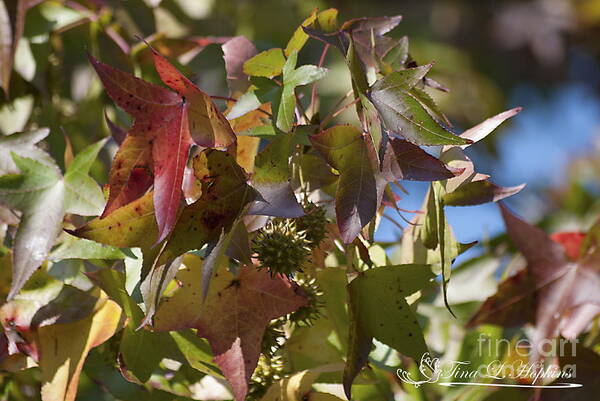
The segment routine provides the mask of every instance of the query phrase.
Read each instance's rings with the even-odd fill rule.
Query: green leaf
[[[281,74],[286,61],[282,49],[278,48],[274,48],[262,52],[244,62],[243,71],[246,75],[264,77],[270,78]]]
[[[310,16],[306,18],[298,28],[294,32],[287,45],[285,49],[285,55],[288,56],[294,52],[299,52],[303,48],[305,44],[308,39],[308,35],[304,32],[303,27],[311,26],[317,18],[317,13],[314,9]]]
[[[319,29],[325,32],[332,32],[338,29],[338,23],[337,18],[338,14],[338,10],[334,8],[330,8],[318,13],[316,22]]]
[[[487,180],[481,180],[464,184],[454,191],[450,193],[446,193],[443,197],[444,204],[450,206],[468,206],[481,204],[489,202],[496,202],[519,192],[525,187],[525,184],[511,187],[505,187],[499,186]]]
[[[161,332],[153,332],[148,330],[142,329],[136,331],[134,326],[128,325],[124,329],[119,348],[124,363],[127,368],[142,383],[146,383],[157,368],[161,360],[167,356],[167,351],[174,346],[173,341],[169,333]]]
[[[253,77],[251,80],[252,85],[250,89],[240,97],[231,109],[227,117],[230,120],[240,117],[250,112],[259,108],[263,104],[271,102],[274,104],[281,96],[281,87],[271,80],[263,77]]]
[[[362,109],[362,112],[367,125],[368,132],[370,136],[373,143],[373,148],[378,152],[375,152],[378,158],[378,162],[383,162],[379,156],[379,151],[382,145],[383,135],[382,137],[381,123],[378,116],[377,111],[373,105],[369,100],[364,94],[359,94],[360,101],[360,105]]]
[[[180,330],[178,331],[173,331],[169,333],[179,350],[191,367],[201,372],[221,378],[223,377],[218,367],[214,364],[211,350],[207,340],[199,337],[192,332],[192,330]]]
[[[11,151],[22,157],[26,157],[37,161],[49,166],[54,166],[55,162],[50,155],[35,145],[37,143],[47,137],[49,133],[49,129],[44,128],[32,131],[17,133],[5,136],[0,136],[0,175],[15,173],[19,171],[11,156]]]
[[[297,52],[292,52],[289,56],[283,68],[283,87],[277,115],[277,127],[284,132],[291,132],[294,120],[294,113],[296,104],[295,89],[297,86],[301,86],[309,84],[324,77],[327,71],[327,69],[310,65],[305,65],[296,69],[297,56]]]
[[[76,259],[108,259],[110,260],[123,259],[127,256],[118,248],[88,240],[79,238],[65,233],[65,239],[48,257],[53,260]]]
[[[395,46],[386,53],[382,60],[382,62],[388,65],[391,71],[396,71],[403,68],[409,56],[409,41],[406,35],[399,40]]]
[[[64,177],[65,185],[65,211],[83,216],[96,216],[102,213],[105,205],[105,200],[101,189],[95,181],[88,175],[89,171],[99,152],[108,139],[103,139],[86,148],[75,157],[66,172]]]
[[[347,397],[351,399],[350,388],[354,379],[366,362],[371,343],[373,337],[403,354],[418,360],[427,352],[427,347],[415,314],[404,298],[407,297],[424,287],[434,277],[427,265],[410,264],[404,265],[377,267],[361,273],[348,286],[350,301],[350,335],[348,355],[344,377],[344,387]]]
[[[438,219],[440,215],[440,203],[436,198],[436,191],[434,190],[432,185],[430,185],[427,198],[427,211],[425,217],[425,223],[422,237],[424,246],[429,249],[437,249],[439,242],[444,239],[440,237],[438,231]]]
[[[317,271],[317,279],[319,285],[323,291],[323,297],[326,317],[335,330],[342,345],[342,349],[347,349],[347,339],[345,336],[348,331],[349,321],[348,312],[346,307],[347,303],[347,293],[346,288],[347,280],[345,268],[329,267],[325,269]]]
[[[259,108],[262,104],[254,90],[250,90],[239,97],[236,102],[227,115],[228,120],[232,120],[242,116],[250,112]]]
[[[396,71],[375,82],[371,89],[372,91],[399,90],[408,91],[414,87],[422,80],[432,67],[431,63],[426,65],[420,66],[413,68],[404,69],[399,71]]]
[[[410,91],[424,76],[429,69],[430,65],[404,70],[393,73],[376,82],[373,86],[370,95],[371,100],[378,111],[381,119],[388,131],[397,134],[418,145],[463,145],[473,142],[469,139],[458,137],[450,132],[433,119],[415,96]]]
[[[423,89],[415,85],[409,92],[436,118],[444,123],[449,126],[451,125],[448,119],[428,93]],[[461,137],[466,138],[465,136],[461,135]]]
[[[303,210],[297,201],[289,182],[290,172],[290,157],[292,134],[280,134],[273,139],[256,157],[255,162],[255,171],[252,181],[253,186],[260,194],[263,199],[253,202],[247,214],[265,215],[278,217],[291,218],[299,217],[304,214]]]
[[[354,91],[356,96],[359,94],[365,94],[367,91],[369,86],[365,72],[363,68],[363,65],[355,51],[355,47],[354,42],[351,35],[350,36],[349,44],[345,57],[346,61],[351,74],[352,82]]]
[[[416,320],[416,316],[404,298],[418,291],[434,278],[428,265],[398,265],[373,268],[361,274],[349,284],[349,295],[358,319],[373,337],[395,349],[399,352],[418,360],[427,350],[421,329]]]
[[[13,161],[22,174],[0,176],[0,202],[9,207],[20,210],[22,214],[14,243],[13,279],[8,299],[12,299],[24,285],[27,280],[45,259],[61,228],[64,212],[64,199],[65,191],[63,181],[57,165],[49,166],[28,158],[24,158],[12,152]]]
[[[123,273],[110,269],[103,269],[92,273],[88,273],[88,277],[104,290],[108,296],[122,308],[129,320],[128,324],[124,329],[120,344],[119,351],[128,370],[142,383],[147,381],[158,366],[160,361],[165,357],[165,353],[171,345],[172,341],[168,333],[152,332],[142,329],[136,330],[143,317],[143,311],[128,294],[125,288],[125,278]]]

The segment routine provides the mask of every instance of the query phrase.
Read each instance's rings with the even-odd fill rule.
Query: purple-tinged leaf
[[[104,113],[107,125],[111,133],[112,138],[113,138],[118,145],[121,145],[125,139],[126,135],[127,135],[127,131],[110,120],[106,111],[106,109]]]
[[[390,141],[384,160],[384,164],[389,170],[395,180],[434,181],[448,179],[462,173],[465,169],[458,169],[450,167],[446,165],[438,159],[428,153],[418,146],[404,140],[393,138]]]
[[[468,206],[477,205],[490,202],[496,202],[516,194],[520,192],[524,188],[526,184],[510,187],[503,187],[495,184],[488,180],[480,180],[471,182],[463,185],[454,191],[446,194],[443,197],[444,204],[448,206]]]
[[[249,85],[248,76],[244,73],[243,68],[244,63],[249,59],[253,57],[257,54],[257,50],[253,43],[244,36],[237,36],[232,38],[222,45],[223,54],[227,75],[228,84],[231,92],[245,92]]]
[[[255,158],[255,171],[252,180],[252,185],[260,194],[263,199],[255,201],[249,209],[248,214],[253,215],[267,215],[277,217],[293,218],[302,216],[304,213],[295,196],[289,182],[290,172],[290,159],[291,142],[292,138],[291,134],[280,134],[265,147]]]
[[[523,221],[511,213],[507,208],[500,204],[501,211],[510,237],[527,261],[525,272],[519,275],[530,277],[531,285],[519,286],[515,287],[514,278],[509,279],[500,286],[498,293],[489,298],[471,320],[472,324],[491,322],[508,326],[515,323],[512,315],[518,304],[525,302],[527,297],[535,297],[535,329],[532,339],[532,362],[540,361],[540,349],[544,341],[553,339],[563,331],[570,336],[592,320],[600,310],[600,294],[597,290],[600,286],[600,270],[597,265],[600,257],[596,246],[573,262],[567,258],[565,249],[540,229]],[[577,319],[573,319],[573,313],[577,313]]]
[[[378,204],[378,185],[372,168],[368,150],[362,132],[357,128],[350,125],[338,125],[309,138],[312,144],[326,160],[329,164],[340,172],[336,193],[336,213],[338,225],[342,239],[346,243],[351,243],[358,235],[363,227],[367,225],[375,215]]]
[[[259,270],[253,266],[241,267],[235,277],[221,264],[215,273],[206,299],[202,301],[200,277],[204,268],[197,257],[195,263],[186,261],[187,269],[180,270],[176,278],[184,284],[159,309],[156,316],[158,330],[180,330],[187,327],[197,328],[198,334],[208,340],[214,355],[214,359],[233,388],[235,400],[240,401],[244,400],[247,394],[249,380],[257,364],[260,353],[260,345],[266,327],[271,320],[292,312],[307,304],[307,300],[298,287],[285,276],[277,275],[273,277],[266,271]]]
[[[521,107],[518,107],[508,110],[497,115],[487,119],[481,123],[463,132],[460,137],[472,140],[471,144],[477,142],[484,138],[492,132],[501,124],[506,120],[514,116],[519,113],[522,109]],[[461,146],[464,148],[470,145],[469,144]]]

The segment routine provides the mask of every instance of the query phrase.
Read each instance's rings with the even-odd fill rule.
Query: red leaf
[[[187,161],[189,149],[192,144],[187,122],[187,111],[185,107],[180,107],[179,115],[171,120],[169,124],[164,128],[164,132],[157,136],[152,152],[155,176],[154,183],[154,202],[159,233],[157,243],[161,242],[175,226],[177,214],[182,195],[182,184],[185,166]]]
[[[146,124],[150,122],[157,123],[166,123],[171,119],[173,112],[173,106],[180,105],[182,101],[181,97],[165,88],[149,83],[130,74],[100,62],[93,57],[89,56],[90,61],[98,74],[108,94],[118,106],[136,118],[142,118]]]
[[[109,179],[109,199],[102,215],[104,217],[142,195],[149,187],[154,175],[154,204],[159,232],[158,242],[162,241],[174,227],[181,198],[183,176],[189,149],[193,143],[192,138],[199,144],[206,147],[227,146],[235,141],[235,136],[224,116],[218,111],[208,95],[198,89],[194,84],[181,74],[158,53],[151,49],[157,70],[163,81],[179,94],[174,93],[166,89],[144,81],[129,74],[99,62],[90,55],[90,60],[102,81],[109,96],[122,108],[134,117],[134,123],[115,156]]]
[[[556,338],[560,333],[571,338],[576,337],[600,311],[600,273],[599,264],[600,254],[596,246],[591,247],[585,255],[579,257],[575,263],[568,260],[561,244],[554,241],[540,229],[518,218],[502,205],[500,205],[509,236],[528,262],[525,270],[506,280],[501,284],[497,293],[485,301],[481,308],[471,320],[470,324],[492,323],[510,326],[516,323],[514,315],[520,312],[523,316],[534,308],[535,312],[535,332],[532,339],[532,361],[539,361],[541,346],[545,340]]]
[[[554,241],[562,245],[567,256],[572,260],[576,260],[579,258],[581,246],[585,237],[585,233],[577,232],[560,232],[558,233],[552,234],[550,238]]]
[[[198,145],[206,147],[225,147],[235,142],[235,136],[228,122],[221,112],[216,107],[209,95],[202,91],[187,78],[183,75],[161,55],[152,48],[155,67],[161,79],[165,84],[185,98],[190,126],[190,134],[193,139]]]
[[[214,273],[206,300],[202,301],[200,280],[202,267],[199,258],[187,256],[184,262],[188,268],[179,271],[176,279],[183,284],[173,296],[161,304],[155,318],[156,330],[179,330],[185,327],[193,327],[198,329],[198,335],[206,338],[211,346],[215,360],[232,386],[236,401],[245,400],[248,389],[248,382],[257,364],[260,353],[262,339],[266,328],[270,321],[290,313],[307,304],[307,299],[300,291],[297,285],[284,276],[278,275],[273,277],[267,272],[251,266],[242,267],[237,276],[232,275],[223,265]]]
[[[112,163],[109,178],[109,199],[101,217],[105,217],[117,209],[129,203],[143,195],[152,184],[153,180],[152,163],[151,154],[152,146],[146,138],[142,136],[127,135],[116,153]]]

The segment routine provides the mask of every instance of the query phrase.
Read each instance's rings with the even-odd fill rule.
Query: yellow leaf
[[[98,300],[96,312],[80,321],[64,324],[58,324],[42,327],[38,330],[40,349],[40,364],[42,375],[42,401],[75,401],[80,374],[86,357],[89,351],[109,339],[118,328],[121,315],[121,309],[116,303],[108,299],[104,292]]]

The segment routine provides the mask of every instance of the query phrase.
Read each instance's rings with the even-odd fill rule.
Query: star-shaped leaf
[[[252,183],[254,187],[261,195],[263,199],[255,202],[249,210],[248,214],[265,215],[289,218],[299,217],[304,214],[303,210],[297,201],[289,182],[290,172],[290,157],[292,134],[280,134],[275,138],[256,156],[255,163],[255,171],[252,179]]]
[[[214,246],[223,232],[228,233],[236,220],[248,203],[255,199],[256,191],[247,184],[247,176],[243,170],[229,153],[210,149],[206,149],[193,158],[193,162],[195,178],[201,183],[201,197],[194,203],[184,208],[172,232],[165,241],[158,246],[154,247],[158,237],[158,232],[151,192],[125,206],[118,209],[105,218],[94,219],[72,233],[79,237],[122,248],[131,247],[141,247],[144,257],[142,275],[143,280],[148,276],[150,281],[144,286],[148,286],[145,298],[147,311],[152,311],[153,305],[164,288],[165,278],[179,267],[173,260],[185,252],[201,248],[208,243]],[[147,321],[151,316],[150,312],[146,317]]]
[[[472,142],[472,140],[456,136],[441,125],[432,117],[417,97],[410,91],[417,83],[421,81],[431,66],[428,65],[394,72],[376,82],[371,88],[370,99],[377,110],[384,125],[389,132],[400,135],[409,141],[418,145],[464,145]]]
[[[237,276],[232,275],[223,264],[215,274],[206,300],[202,302],[200,282],[197,278],[201,276],[201,264],[198,260],[179,273],[176,279],[184,285],[171,297],[167,299],[158,310],[155,320],[155,325],[158,330],[176,330],[186,327],[198,328],[198,335],[208,339],[217,363],[232,386],[236,401],[244,400],[248,390],[248,382],[257,364],[260,353],[260,346],[265,329],[271,320],[292,312],[307,304],[307,300],[301,293],[296,285],[283,276],[271,276],[268,272],[259,270],[252,266],[241,267]]]
[[[55,164],[50,155],[35,145],[40,141],[47,137],[50,132],[48,128],[41,128],[37,130],[13,134],[6,136],[0,136],[0,175],[15,173],[19,172],[11,156],[11,151],[22,157],[30,158],[42,163],[50,166]]]
[[[22,212],[21,218],[14,244],[13,280],[9,298],[13,298],[31,275],[46,258],[60,231],[64,213],[68,212],[83,215],[92,215],[100,211],[103,201],[102,193],[96,183],[87,175],[91,161],[93,161],[105,141],[101,141],[85,149],[75,158],[63,177],[59,168],[54,163],[44,164],[47,160],[43,158],[39,161],[12,153],[13,163],[20,173],[0,176],[0,203],[8,207]],[[42,151],[35,148],[30,156]]]
[[[102,63],[90,56],[90,60],[103,83],[108,95],[122,108],[134,117],[133,125],[119,149],[112,164],[109,182],[109,199],[102,217],[138,198],[154,183],[154,205],[159,234],[157,242],[163,241],[175,225],[178,211],[182,198],[182,186],[184,170],[190,146],[194,143],[206,147],[219,147],[231,145],[235,140],[235,135],[224,116],[216,107],[208,95],[199,89],[155,50],[151,49],[156,69],[162,79],[174,92],[162,87],[154,85]]]
[[[279,105],[276,124],[278,128],[284,132],[290,132],[293,126],[294,118],[294,112],[296,104],[295,88],[299,86],[307,85],[324,77],[328,69],[311,65],[306,65],[296,68],[297,56],[297,52],[293,51],[288,57],[283,68],[283,86],[281,94],[281,99]]]
[[[532,342],[532,359],[536,360],[540,357],[538,347],[542,341],[554,338],[560,334],[569,338],[575,338],[600,311],[600,294],[597,290],[600,285],[600,245],[594,235],[594,228],[589,232],[592,240],[588,242],[584,252],[574,261],[568,258],[564,248],[540,229],[516,217],[505,206],[500,205],[501,210],[510,238],[526,259],[527,263],[525,270],[506,280],[500,287],[498,293],[487,299],[470,322],[471,326],[487,322],[509,326],[516,323],[511,315],[521,315],[524,307],[535,304],[535,332]],[[585,317],[584,322],[580,322],[574,316]],[[586,305],[594,306],[589,313]],[[517,323],[524,323],[520,319]]]
[[[427,350],[422,331],[416,319],[416,315],[410,307],[405,298],[424,287],[433,277],[428,265],[404,265],[377,267],[362,273],[348,285],[350,310],[350,333],[348,353],[343,383],[346,396],[351,400],[351,386],[354,379],[366,363],[371,348],[373,337],[403,354],[419,360]]]

